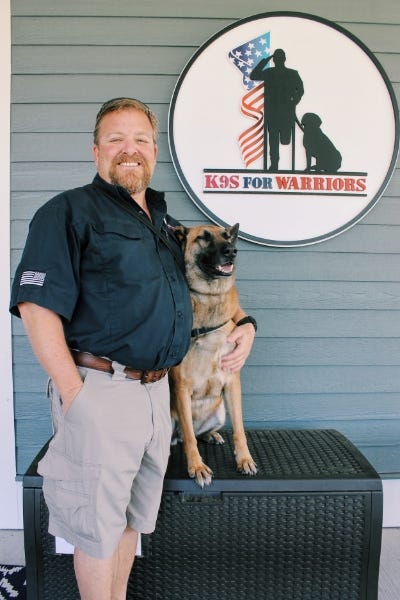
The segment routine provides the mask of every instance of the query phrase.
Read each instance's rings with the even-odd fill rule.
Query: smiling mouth
[[[199,264],[200,268],[207,274],[211,275],[218,276],[228,277],[232,275],[234,270],[234,265],[231,261],[226,263],[217,265],[212,265],[204,263]]]
[[[226,263],[221,265],[217,265],[215,268],[215,270],[223,275],[231,275],[233,271],[234,267],[234,265],[232,262],[228,262]]]
[[[130,169],[138,167],[142,167],[144,162],[138,153],[136,153],[129,155],[126,153],[120,153],[115,159],[115,165],[126,169]]]
[[[133,168],[139,166],[141,166],[141,162],[130,162],[124,161],[117,164],[120,166],[126,168]]]

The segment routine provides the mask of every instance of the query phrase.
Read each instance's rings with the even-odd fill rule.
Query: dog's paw
[[[195,467],[189,468],[188,469],[189,476],[194,479],[198,485],[202,488],[211,484],[213,472],[206,464],[202,463],[202,464]]]
[[[245,475],[249,475],[251,476],[256,474],[258,470],[257,467],[256,463],[254,461],[251,457],[247,457],[247,458],[241,460],[237,465],[237,470],[243,474]]]
[[[201,439],[208,443],[213,444],[224,444],[225,442],[224,438],[216,431],[213,431],[200,437],[200,439]]]

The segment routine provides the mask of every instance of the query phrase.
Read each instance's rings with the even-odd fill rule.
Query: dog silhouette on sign
[[[301,123],[301,127],[303,131],[303,143],[306,153],[306,172],[314,171],[319,172],[325,172],[334,173],[338,171],[341,166],[342,160],[342,156],[328,137],[322,131],[320,127],[322,122],[319,116],[314,113],[305,113],[302,118]],[[312,164],[313,157],[316,162]]]

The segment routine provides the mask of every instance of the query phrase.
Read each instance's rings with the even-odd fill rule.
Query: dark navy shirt
[[[12,291],[10,309],[13,314],[19,316],[18,303],[28,301],[52,310],[62,316],[66,340],[70,347],[102,356],[139,369],[157,369],[171,366],[181,361],[189,346],[192,317],[189,290],[184,276],[171,252],[148,227],[115,203],[110,196],[116,196],[140,212],[140,208],[124,188],[109,184],[97,175],[91,184],[62,193],[48,202],[37,211],[31,223],[25,248],[16,273]],[[164,195],[149,188],[146,192],[146,200],[152,216],[153,224],[169,236],[169,241],[179,247],[168,225],[177,223],[167,215]]]

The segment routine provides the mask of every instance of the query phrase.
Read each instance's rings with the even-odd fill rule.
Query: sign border
[[[182,170],[175,150],[174,137],[174,117],[176,101],[182,84],[188,72],[199,56],[217,39],[229,31],[243,24],[263,18],[280,17],[292,17],[312,20],[335,29],[355,43],[368,57],[373,63],[382,77],[390,97],[393,110],[395,131],[392,158],[386,175],[380,187],[374,197],[364,209],[355,217],[341,226],[320,236],[303,240],[283,241],[266,239],[239,231],[239,238],[262,245],[276,247],[297,247],[315,244],[335,237],[352,227],[366,216],[379,201],[390,181],[395,169],[399,153],[399,111],[393,87],[384,69],[376,57],[362,41],[349,31],[341,26],[325,18],[297,11],[272,11],[274,12],[261,13],[238,20],[216,33],[200,46],[186,64],[179,77],[174,88],[168,112],[168,141],[173,164],[178,177],[186,192],[197,207],[212,221],[217,224],[225,227],[230,225],[213,213],[198,197],[187,180]]]

